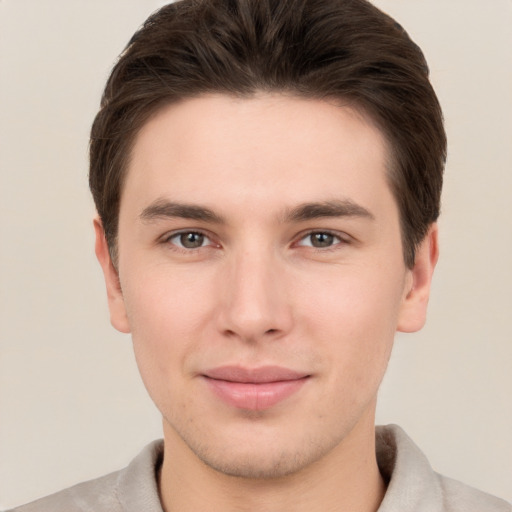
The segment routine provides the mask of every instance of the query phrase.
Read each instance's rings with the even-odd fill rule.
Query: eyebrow
[[[286,212],[284,218],[286,222],[298,222],[317,219],[325,217],[355,217],[366,218],[371,220],[375,219],[374,215],[367,209],[349,199],[335,200],[320,202],[305,203],[297,206]]]
[[[150,221],[169,218],[181,218],[221,224],[224,223],[224,219],[208,208],[200,206],[183,203],[172,202],[162,199],[158,199],[147,207],[141,212],[140,217],[143,221]]]
[[[302,222],[327,217],[359,217],[374,220],[374,215],[368,210],[362,206],[348,199],[319,202],[304,203],[285,211],[283,218],[284,222]],[[205,207],[183,203],[174,202],[163,199],[158,199],[152,203],[141,212],[140,217],[143,221],[150,222],[154,220],[170,218],[181,218],[219,224],[224,224],[225,220],[210,209]]]

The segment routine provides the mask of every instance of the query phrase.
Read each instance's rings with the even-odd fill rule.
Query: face
[[[190,454],[223,473],[247,476],[277,476],[294,472],[338,450],[348,435],[373,423],[376,393],[386,367],[396,329],[414,331],[422,326],[436,249],[434,229],[419,249],[416,267],[408,270],[404,265],[398,210],[385,178],[388,150],[382,134],[368,119],[351,109],[320,101],[265,94],[247,100],[214,94],[167,106],[144,126],[135,142],[120,206],[118,274],[110,262],[99,222],[97,226],[97,252],[106,276],[112,322],[120,331],[131,332],[138,366],[149,393],[163,415],[166,444],[184,445]]]

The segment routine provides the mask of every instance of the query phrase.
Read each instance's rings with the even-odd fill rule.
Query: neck
[[[373,421],[356,425],[340,444],[321,459],[293,474],[274,479],[248,479],[226,475],[207,466],[193,453],[169,426],[164,425],[165,439],[164,460],[160,477],[160,492],[164,512],[189,512],[200,510],[215,512],[243,511],[274,512],[285,510],[296,512],[332,512],[336,511],[367,512],[376,512],[385,494],[385,485],[379,472],[375,454],[375,434]]]

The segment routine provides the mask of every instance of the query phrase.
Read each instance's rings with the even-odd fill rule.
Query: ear
[[[438,229],[437,224],[433,223],[421,244],[417,247],[414,266],[408,272],[405,294],[401,307],[398,321],[397,330],[403,332],[415,332],[421,329],[425,323],[432,278],[435,266],[437,262],[439,254],[438,239]]]
[[[95,236],[95,250],[96,256],[102,268],[104,276],[110,313],[111,324],[119,331],[125,333],[129,333],[130,329],[118,273],[112,261],[101,220],[97,216],[94,220]]]

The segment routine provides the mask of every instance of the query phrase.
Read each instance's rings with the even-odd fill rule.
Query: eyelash
[[[311,230],[301,235],[298,240],[295,244],[301,247],[308,247],[314,250],[323,252],[331,250],[335,250],[341,245],[346,245],[350,243],[349,236],[338,232],[327,230]],[[333,244],[323,247],[315,247],[312,243],[306,245],[301,243],[308,238],[310,238],[310,242],[312,242],[311,237],[314,235],[326,235],[333,238]]]
[[[168,244],[175,250],[187,253],[195,252],[199,249],[203,249],[207,247],[217,245],[212,241],[212,237],[205,232],[198,230],[181,230],[183,231],[174,232],[167,235],[163,238],[162,243]],[[211,242],[205,245],[202,245],[198,247],[190,248],[185,247],[174,242],[171,240],[185,235],[197,235],[201,236]]]
[[[313,250],[320,252],[332,251],[338,249],[340,245],[347,245],[351,243],[350,237],[346,234],[328,230],[311,230],[301,234],[296,239],[292,246],[307,247]],[[187,254],[195,253],[200,249],[204,249],[213,246],[221,246],[212,241],[212,236],[205,232],[200,230],[183,230],[176,232],[170,233],[162,239],[162,244],[168,244],[174,250]],[[184,235],[197,235],[206,238],[210,243],[196,247],[184,247],[171,240]],[[314,235],[326,235],[333,238],[332,244],[324,247],[314,247],[311,237]],[[310,244],[301,243],[310,237]]]

